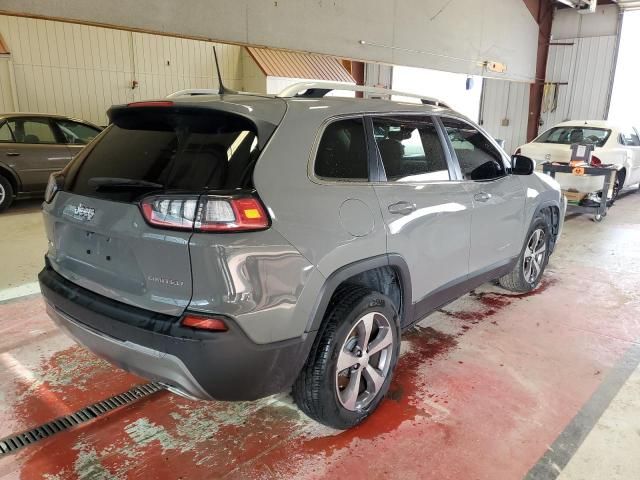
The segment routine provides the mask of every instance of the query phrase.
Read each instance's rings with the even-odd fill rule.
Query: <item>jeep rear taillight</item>
[[[254,197],[246,197],[222,199],[208,196],[203,196],[200,206],[199,215],[194,225],[196,230],[209,232],[214,231],[238,231],[257,230],[267,228],[269,224],[269,219],[260,202]]]
[[[191,196],[171,195],[150,196],[141,201],[142,212],[147,222],[155,227],[204,232],[233,232],[259,230],[268,228],[270,219],[258,198],[252,195],[233,195],[229,196],[207,195]]]

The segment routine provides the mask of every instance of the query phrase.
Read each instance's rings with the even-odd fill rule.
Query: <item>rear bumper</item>
[[[39,275],[40,286],[46,301],[48,314],[71,337],[97,355],[123,369],[153,381],[161,382],[189,396],[204,399],[235,400],[252,400],[283,391],[291,386],[303,365],[313,342],[313,334],[289,341],[263,345],[253,343],[231,319],[227,319],[229,332],[203,332],[180,326],[179,319],[133,307],[96,294],[72,283],[47,266]]]
[[[187,395],[203,399],[211,398],[194,377],[184,363],[176,356],[164,353],[127,341],[122,341],[103,334],[84,325],[57,309],[51,303],[47,302],[47,313],[61,329],[77,342],[84,346],[100,357],[124,369],[141,376],[165,383],[178,388]]]

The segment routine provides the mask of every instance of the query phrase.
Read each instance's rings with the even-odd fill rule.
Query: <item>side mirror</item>
[[[534,172],[535,166],[535,161],[528,157],[521,155],[512,155],[512,166],[511,170],[513,175],[530,175]]]
[[[505,140],[503,139],[495,139],[496,142],[504,151],[505,147]]]

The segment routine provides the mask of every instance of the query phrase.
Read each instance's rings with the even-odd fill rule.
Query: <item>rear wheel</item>
[[[499,282],[502,287],[508,290],[516,292],[527,292],[533,290],[538,284],[542,276],[548,260],[549,251],[550,229],[548,222],[543,215],[539,215],[534,220],[528,233],[526,242],[516,263],[513,270],[508,274],[500,278]]]
[[[314,420],[334,428],[347,429],[361,422],[375,410],[388,390],[399,353],[400,335],[396,311],[389,297],[360,286],[348,285],[340,288],[329,311],[322,330],[301,373],[293,387],[293,397],[302,411]]]
[[[0,213],[6,209],[10,206],[13,201],[14,192],[11,183],[4,176],[0,175]]]

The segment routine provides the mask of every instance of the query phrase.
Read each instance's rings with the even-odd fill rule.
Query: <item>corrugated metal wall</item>
[[[541,132],[562,121],[573,119],[605,119],[608,109],[616,52],[618,17],[618,11],[615,5],[598,6],[596,13],[583,15],[571,9],[555,10],[552,29],[553,42],[571,45],[550,45],[545,82],[568,83],[558,86],[557,107],[552,111],[542,111],[543,125],[539,128]],[[525,143],[528,118],[529,84],[495,80],[486,80],[483,102],[483,125],[494,137],[505,139],[507,152],[512,153],[518,145]],[[510,120],[507,127],[501,126],[504,118]]]
[[[107,122],[105,113],[110,105],[156,97],[162,97],[174,91],[186,88],[215,88],[217,84],[211,46],[216,45],[224,82],[231,88],[242,88],[241,47],[207,42],[44,20],[0,15],[0,30],[9,48],[14,66],[18,105],[15,109],[22,111],[59,113],[81,118],[103,125]],[[12,88],[3,81],[0,87],[2,91]],[[133,79],[138,81],[137,88],[131,89]]]
[[[12,76],[10,58],[0,58],[0,112],[7,111],[14,111],[14,104],[11,74]]]
[[[482,106],[482,126],[495,138],[505,140],[505,152],[512,154],[518,146],[526,143],[530,85],[527,83],[485,79]],[[503,126],[503,120],[508,121],[508,126]]]
[[[568,85],[559,85],[557,105],[555,111],[543,112],[542,117],[544,124],[540,130],[545,130],[560,122],[567,120],[590,119],[605,119],[608,107],[616,47],[616,35],[611,35],[594,37],[567,39],[563,39],[561,43],[573,43],[573,45],[557,46],[551,45],[548,58],[546,82],[568,82]]]

